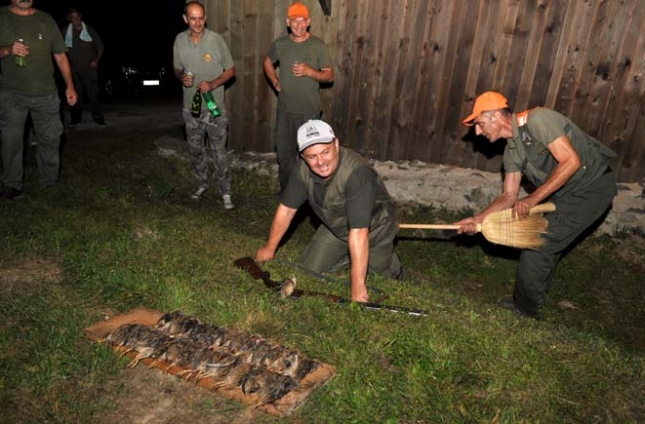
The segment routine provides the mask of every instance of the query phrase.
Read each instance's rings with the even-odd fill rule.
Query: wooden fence
[[[470,112],[474,98],[483,91],[496,90],[505,93],[515,111],[541,105],[551,107],[570,116],[577,124],[619,153],[614,165],[622,182],[643,182],[645,175],[645,0],[303,0],[311,12],[311,33],[325,40],[335,65],[335,82],[322,90],[324,118],[331,123],[343,144],[382,160],[418,160],[497,172],[501,169],[502,142],[493,144],[474,136],[460,121]],[[286,32],[285,15],[291,0],[205,0],[210,27],[222,34],[228,42],[235,61],[237,77],[227,92],[227,104],[232,115],[229,147],[238,151],[271,152],[276,99],[263,74],[262,61],[272,41]]]

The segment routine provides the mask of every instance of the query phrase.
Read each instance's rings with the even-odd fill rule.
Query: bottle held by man
[[[206,103],[207,107],[211,114],[212,118],[217,118],[221,116],[221,113],[218,106],[213,97],[212,93],[209,91],[202,94]]]
[[[22,56],[16,55],[15,58],[15,62],[16,66],[21,67],[26,67],[27,65],[27,60],[26,56]],[[28,46],[27,42],[23,39],[18,39],[17,42],[25,46]]]
[[[201,115],[202,98],[198,88],[194,95],[192,100],[191,111],[191,115],[196,118],[197,118]]]

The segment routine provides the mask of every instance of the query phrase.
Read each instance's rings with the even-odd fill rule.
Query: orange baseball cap
[[[300,3],[294,3],[288,8],[287,17],[291,19],[302,18],[309,19],[309,12],[307,8],[304,4]]]
[[[492,91],[488,91],[477,97],[474,104],[473,111],[469,116],[462,121],[464,125],[471,126],[475,123],[471,122],[481,113],[487,111],[508,108],[508,101],[502,94]]]

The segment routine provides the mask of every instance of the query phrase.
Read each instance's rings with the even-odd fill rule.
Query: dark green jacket
[[[359,167],[368,167],[371,171],[375,172],[369,165],[366,159],[351,150],[340,146],[340,159],[338,168],[330,181],[322,204],[316,204],[314,194],[315,176],[306,165],[298,168],[303,182],[307,188],[310,205],[312,209],[330,231],[340,239],[346,241],[348,240],[349,229],[345,209],[345,186],[352,172]],[[387,240],[392,240],[398,231],[398,224],[395,207],[380,177],[379,180],[379,187],[374,205],[364,205],[372,208],[372,216],[369,237],[371,247]]]

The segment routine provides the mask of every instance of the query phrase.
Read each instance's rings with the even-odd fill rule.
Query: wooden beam
[[[319,0],[324,13],[324,15],[329,16],[331,15],[331,4],[332,0]]]

